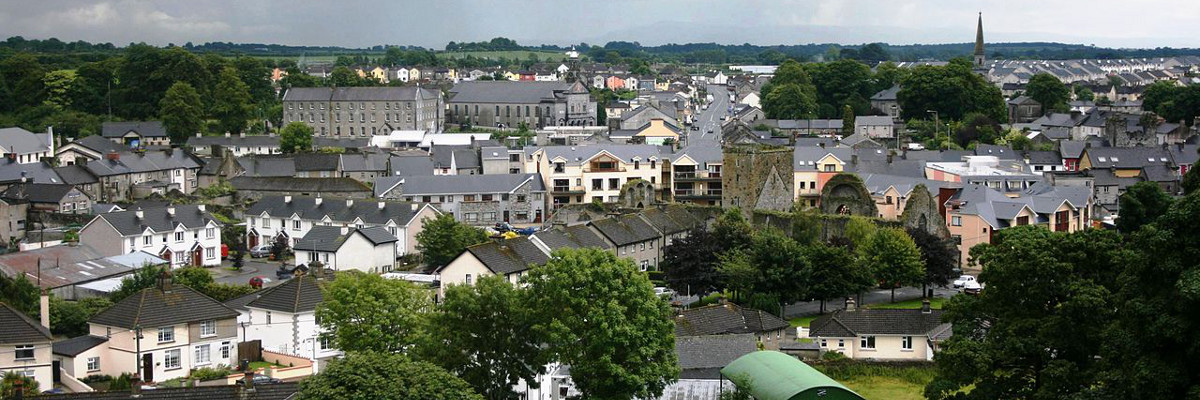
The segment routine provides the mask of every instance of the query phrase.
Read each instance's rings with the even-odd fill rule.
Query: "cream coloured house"
[[[40,324],[21,312],[4,303],[0,303],[0,375],[12,372],[32,378],[38,382],[40,390],[47,390],[53,387],[51,347],[51,335],[48,326],[49,316],[44,316]],[[47,305],[42,308],[43,316],[49,312],[48,301],[42,300]]]
[[[853,359],[887,361],[931,361],[940,343],[951,336],[951,324],[941,322],[942,311],[930,309],[927,301],[921,309],[855,309],[852,300],[845,309],[818,318],[811,323],[808,336],[818,344],[821,352],[837,352]]]
[[[530,149],[525,156],[525,173],[540,173],[550,193],[551,203],[555,208],[564,204],[590,203],[594,201],[607,202],[616,202],[624,185],[632,181],[645,180],[657,189],[662,185],[660,181],[666,158],[658,146],[643,144],[594,144],[573,146],[546,146]]]
[[[516,237],[516,238],[490,242],[470,246],[451,262],[435,271],[440,276],[441,285],[438,289],[438,299],[443,298],[445,288],[451,284],[472,285],[482,276],[502,275],[515,284],[534,265],[543,264],[550,259],[546,253],[526,237]]]
[[[793,156],[794,176],[793,174],[796,204],[802,207],[815,207],[819,206],[820,195],[825,183],[831,178],[839,173],[850,170],[850,163],[853,157],[853,149],[846,147],[797,146],[794,151]]]

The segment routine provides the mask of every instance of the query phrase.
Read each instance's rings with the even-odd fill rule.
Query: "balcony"
[[[586,166],[588,167],[583,168],[583,172],[588,173],[598,173],[621,172],[627,172],[626,168],[620,167],[606,168],[602,168],[590,166]]]
[[[581,187],[573,186],[552,186],[551,192],[555,194],[581,194],[586,191]]]
[[[674,192],[675,197],[679,199],[698,198],[706,198],[704,199],[719,198],[722,196],[722,189],[709,189],[705,190],[689,189],[676,189]]]
[[[677,172],[673,174],[673,180],[680,182],[709,181],[721,181],[721,176],[719,172],[696,173],[697,172]]]

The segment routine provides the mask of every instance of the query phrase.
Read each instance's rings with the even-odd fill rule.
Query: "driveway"
[[[820,301],[800,302],[789,305],[784,308],[784,318],[793,318],[820,314]],[[862,300],[861,305],[887,303],[891,302],[891,290],[877,289],[862,294]],[[905,287],[896,289],[896,301],[919,299],[922,295],[920,287]],[[934,288],[934,296],[948,298],[959,292],[948,288]],[[843,301],[828,301],[825,307],[826,313],[844,308]]]
[[[239,285],[243,285],[248,284],[249,280],[255,276],[262,276],[270,280],[265,286],[272,286],[279,283],[275,273],[279,266],[279,262],[269,262],[264,258],[254,259],[246,257],[243,261],[243,268],[239,271],[233,271],[227,268],[232,268],[232,262],[229,260],[223,260],[221,268],[214,268],[210,269],[214,276],[215,282]]]

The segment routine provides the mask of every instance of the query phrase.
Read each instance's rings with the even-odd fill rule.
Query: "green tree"
[[[280,133],[280,146],[283,153],[288,154],[302,152],[311,152],[313,144],[313,137],[314,131],[312,127],[302,122],[291,122],[284,126]]]
[[[69,107],[73,99],[71,95],[76,78],[76,71],[68,70],[57,70],[45,74],[43,80],[46,96],[44,103],[51,106],[60,111]]]
[[[1099,231],[1064,234],[1033,226],[1022,226],[997,231],[992,243],[977,246],[971,251],[984,267],[979,279],[987,286],[980,296],[954,296],[947,305],[943,320],[954,324],[954,335],[943,344],[942,351],[935,355],[936,377],[926,386],[925,394],[928,399],[1061,399],[1093,397],[1073,397],[1090,388],[1103,386],[1097,379],[1105,327],[1116,314],[1118,303],[1113,300],[1099,264],[1119,267],[1125,260],[1117,235]],[[1145,393],[1152,398],[1178,398],[1173,396],[1160,397]],[[1093,243],[1079,249],[1080,244]]]
[[[88,334],[89,330],[88,319],[113,305],[107,298],[101,297],[87,298],[75,301],[69,301],[53,296],[50,303],[50,321],[52,334],[68,337],[74,337]]]
[[[996,121],[1005,121],[1007,117],[1007,109],[1000,89],[984,80],[981,76],[973,72],[972,62],[958,57],[945,66],[917,66],[901,82],[901,90],[896,94],[904,119],[927,118],[927,110],[938,111],[942,120],[960,120],[969,113],[976,112],[981,113]]]
[[[45,67],[40,63],[34,54],[21,52],[0,60],[0,82],[6,83],[8,95],[8,110],[0,109],[0,111],[13,111],[40,104],[45,100]]]
[[[1117,229],[1124,233],[1132,233],[1144,225],[1151,223],[1168,210],[1173,200],[1156,182],[1144,181],[1129,187],[1119,198],[1120,214],[1116,222]]]
[[[5,399],[16,399],[18,382],[20,382],[22,398],[35,398],[40,392],[39,387],[39,383],[31,377],[12,371],[6,371],[0,379],[0,398]]]
[[[527,284],[527,304],[540,310],[533,329],[543,341],[548,358],[571,366],[571,377],[584,398],[609,399],[650,398],[660,396],[666,386],[677,379],[679,372],[674,347],[674,326],[667,303],[654,294],[652,282],[628,259],[618,259],[612,253],[599,249],[557,249],[546,265],[533,268],[523,282]]]
[[[861,62],[851,59],[845,59],[827,63],[814,63],[806,64],[805,68],[811,77],[816,91],[817,102],[823,108],[833,110],[828,114],[818,116],[824,118],[837,118],[841,116],[841,107],[845,105],[851,106],[855,114],[866,114],[870,108],[869,97],[874,94],[872,84],[870,68]]]
[[[319,373],[301,382],[299,394],[300,399],[398,400],[415,399],[444,400],[483,400],[481,396],[473,391],[466,382],[434,364],[409,360],[404,355],[375,352],[351,352],[341,359],[333,361]]]
[[[459,222],[451,214],[443,214],[431,221],[426,221],[423,231],[416,235],[418,249],[423,258],[426,265],[435,266],[443,266],[448,264],[469,246],[482,243],[488,240],[487,234],[482,230]]]
[[[247,126],[251,116],[252,109],[249,88],[238,75],[237,70],[231,67],[227,67],[221,71],[213,95],[219,101],[214,101],[212,108],[213,117],[217,120],[220,131],[235,134],[241,133]]]
[[[163,268],[159,266],[149,265],[144,265],[134,272],[124,277],[117,289],[110,293],[109,297],[112,302],[117,303],[126,298],[146,288],[153,287],[158,283]]]
[[[854,109],[848,104],[843,106],[842,123],[842,130],[841,132],[843,136],[851,136],[854,132],[854,128],[855,114]]]
[[[864,265],[878,281],[886,285],[891,291],[891,302],[895,301],[895,287],[902,285],[911,285],[920,283],[924,276],[924,270],[921,260],[921,254],[912,239],[902,230],[895,228],[884,228],[876,231],[868,242],[859,248],[859,253]]]
[[[948,238],[943,238],[919,228],[910,228],[906,230],[920,252],[924,271],[922,282],[924,293],[924,285],[945,286],[955,277],[954,270],[958,266],[959,258],[958,252],[953,241]]]
[[[19,274],[15,279],[0,274],[0,302],[3,302],[28,315],[35,315],[39,310],[40,289],[28,279],[25,274]]]
[[[688,236],[677,239],[663,248],[663,259],[660,266],[664,274],[665,285],[681,293],[706,293],[717,290],[720,284],[719,275],[717,269],[718,261],[717,256],[725,249],[714,234],[704,229],[697,229],[690,232]]]
[[[426,290],[404,281],[384,279],[378,275],[352,272],[339,272],[336,278],[323,288],[324,300],[317,308],[316,315],[324,332],[321,337],[332,339],[335,347],[347,352],[364,351],[374,351],[392,353],[410,349],[419,341],[425,311],[432,307],[432,300]]]
[[[1069,100],[1070,92],[1066,85],[1053,75],[1046,73],[1039,73],[1032,76],[1029,81],[1026,88],[1026,95],[1040,103],[1045,111],[1064,112],[1068,110],[1067,101]]]
[[[1086,102],[1095,100],[1095,94],[1090,88],[1083,86],[1075,85],[1075,96],[1077,100]]]
[[[878,229],[876,224],[869,218],[858,216],[851,216],[845,225],[844,232],[844,236],[852,242],[855,248],[862,248],[871,240]]]
[[[876,66],[872,79],[872,95],[877,92],[888,89],[898,84],[908,75],[909,69],[905,68],[900,68],[893,62],[887,61]]]
[[[1200,172],[1196,172],[1196,168],[1189,168],[1182,178],[1181,184],[1181,188],[1184,192],[1185,195],[1190,194],[1196,191],[1196,189],[1200,189]]]
[[[810,284],[808,290],[811,297],[820,300],[820,312],[824,314],[826,301],[846,296],[869,289],[871,285],[871,274],[856,261],[853,253],[844,247],[826,245],[818,242],[805,248],[805,257],[809,260],[811,267],[809,274]]]
[[[201,130],[203,126],[203,112],[200,96],[192,86],[185,82],[178,81],[168,89],[160,105],[160,115],[164,126],[173,143],[182,144],[190,137]]]
[[[338,66],[333,69],[330,74],[329,79],[331,85],[337,87],[349,87],[364,86],[364,78],[358,76],[356,72],[344,66]]]
[[[809,75],[799,63],[793,60],[788,60],[777,68],[774,76],[762,87],[763,99],[763,109],[768,118],[785,119],[791,119],[808,118],[814,116],[817,108],[816,90]]]
[[[521,379],[531,383],[542,368],[538,361],[540,344],[529,329],[536,311],[522,305],[521,292],[502,276],[480,277],[475,285],[452,285],[445,289],[445,299],[430,317],[427,326],[429,340],[421,346],[422,359],[438,365],[469,383],[476,391],[488,399],[516,399],[521,396],[512,389]]]

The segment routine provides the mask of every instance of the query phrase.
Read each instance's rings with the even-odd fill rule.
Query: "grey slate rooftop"
[[[751,333],[739,334],[694,336],[677,336],[675,348],[680,369],[680,379],[720,379],[719,370],[738,358],[742,356],[758,350],[756,336]]]
[[[314,311],[319,303],[323,302],[323,294],[320,281],[311,275],[305,274],[293,278],[279,285],[252,295],[254,299],[244,304],[247,307],[251,307],[294,314],[304,312]],[[227,301],[225,305],[231,305]]]
[[[544,192],[546,189],[543,181],[538,174],[503,174],[501,175],[435,175],[402,177],[400,188],[405,196],[464,194],[480,193],[485,194],[493,193],[497,194],[512,193],[527,184],[533,192]]]
[[[733,304],[716,304],[707,306],[685,310],[675,317],[675,329],[676,337],[753,333],[770,332],[787,328],[791,325],[788,322],[772,314],[762,311],[743,307]]]
[[[85,335],[53,343],[52,348],[53,354],[70,357],[74,357],[85,351],[107,342],[109,340],[103,336]]]
[[[196,229],[204,226],[211,222],[220,224],[212,215],[205,211],[201,211],[199,205],[176,205],[174,209],[174,215],[170,215],[169,208],[153,208],[141,210],[140,211],[143,215],[140,219],[137,215],[139,210],[128,210],[103,214],[99,215],[87,224],[106,222],[111,225],[123,236],[141,234],[148,228],[156,232],[169,232],[174,230],[180,224],[189,229]]]
[[[161,121],[135,121],[131,122],[103,122],[101,135],[105,138],[119,138],[123,136],[127,133],[133,131],[144,137],[167,137],[167,134]]]
[[[911,335],[915,336],[926,335],[942,326],[942,310],[932,310],[928,313],[924,313],[919,309],[861,309],[853,311],[839,310],[832,313],[818,318],[811,323],[810,336],[817,337],[854,337],[860,335]]]
[[[291,218],[294,214],[305,220],[320,220],[327,216],[333,221],[342,222],[351,222],[358,218],[368,224],[386,224],[390,219],[399,226],[408,223],[420,209],[419,205],[414,203],[387,201],[381,209],[378,201],[356,200],[348,206],[346,200],[324,198],[317,205],[317,197],[305,196],[292,196],[289,202],[285,196],[265,196],[246,210],[245,216],[259,216],[265,213],[276,218]]]
[[[346,234],[341,233],[342,227],[328,226],[313,226],[304,237],[299,239],[293,247],[297,250],[302,250],[326,252],[336,252],[352,236],[360,234],[376,245],[398,241],[395,237],[388,233],[384,227],[356,228],[347,228]]]
[[[13,344],[32,344],[45,341],[47,342],[51,340],[50,331],[28,316],[5,303],[0,302],[0,325],[5,328],[0,330],[0,344],[12,345]]]
[[[525,271],[535,265],[545,264],[549,259],[540,249],[526,237],[515,237],[517,238],[496,241],[492,241],[468,247],[466,251],[475,257],[495,274],[504,275]]]
[[[103,325],[132,329],[136,327],[151,328],[212,320],[237,318],[238,312],[213,299],[182,285],[173,284],[166,290],[156,287],[147,288],[121,301],[92,317],[88,322]]]

